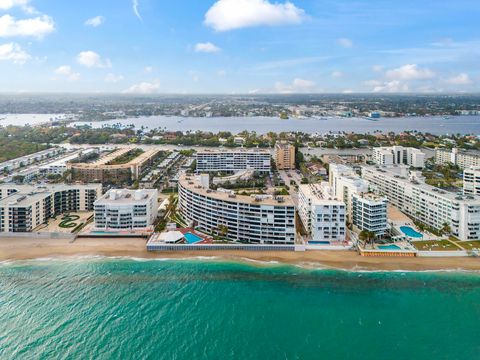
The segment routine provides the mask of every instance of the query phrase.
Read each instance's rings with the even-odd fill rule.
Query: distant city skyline
[[[329,93],[393,93],[480,92],[480,30],[478,26],[479,2],[471,0],[460,0],[455,2],[426,0],[395,2],[384,0],[333,1],[299,0],[215,0],[201,1],[111,0],[72,2],[37,0],[0,0],[0,92],[88,92],[133,94],[198,93],[250,94]]]

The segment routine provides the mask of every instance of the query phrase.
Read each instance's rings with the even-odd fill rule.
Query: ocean
[[[70,260],[39,260],[0,263],[0,359],[280,359],[478,359],[480,355],[480,274],[456,272],[351,272],[321,269],[313,270],[288,265],[235,263],[210,260],[151,260],[85,258]]]

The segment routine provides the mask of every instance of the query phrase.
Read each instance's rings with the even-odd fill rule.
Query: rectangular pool
[[[396,245],[391,244],[389,245],[380,245],[379,244],[378,249],[383,250],[393,250],[398,251],[396,250],[401,250],[401,248],[400,247]]]
[[[204,240],[202,238],[192,233],[187,233],[183,235],[185,239],[188,244],[194,244]]]

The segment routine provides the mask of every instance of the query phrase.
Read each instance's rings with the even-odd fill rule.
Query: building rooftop
[[[311,199],[313,205],[317,204],[326,204],[339,205],[344,204],[343,201],[338,200],[332,195],[330,186],[324,183],[319,184],[310,184],[306,185],[306,184],[299,185],[299,192],[303,193],[307,198]]]
[[[421,191],[432,193],[436,194],[438,197],[447,199],[452,201],[463,202],[474,202],[480,204],[480,198],[477,196],[464,196],[461,191],[457,193],[448,191],[432,186],[420,181],[416,180],[412,180],[405,176],[399,175],[397,171],[392,171],[392,168],[388,167],[388,168],[372,166],[364,166],[363,168],[381,173],[394,178],[398,181],[414,186]]]
[[[0,207],[28,207],[40,200],[46,197],[51,195],[52,193],[51,191],[43,190],[38,191],[29,193],[15,193],[0,200]]]
[[[25,194],[25,193],[29,193],[45,191],[54,192],[75,189],[89,189],[102,190],[102,184],[78,184],[73,185],[63,184],[46,184],[34,185],[24,184],[8,183],[4,183],[0,185],[0,189],[13,189],[17,190],[17,192]]]
[[[155,189],[127,190],[129,189],[111,189],[99,199],[95,203],[95,205],[110,204],[133,204],[143,203],[149,198],[158,196],[158,191]]]
[[[150,159],[162,150],[158,149],[151,149],[144,152],[138,156],[127,163],[121,164],[109,165],[107,164],[111,162],[117,158],[131,151],[136,149],[136,147],[127,147],[115,151],[101,158],[94,162],[90,163],[79,163],[71,164],[71,166],[75,168],[92,169],[96,168],[107,169],[120,169],[129,168],[132,166],[137,166]]]
[[[8,160],[4,162],[0,163],[0,167],[4,167],[18,163],[27,160],[33,159],[37,157],[41,157],[49,154],[53,152],[59,152],[63,150],[63,149],[56,147],[54,147],[31,154]]]
[[[218,149],[212,150],[208,149],[202,150],[197,152],[197,155],[204,154],[214,154],[233,153],[253,153],[266,154],[270,154],[270,152],[268,149],[252,148],[247,149],[243,148],[234,148],[230,149]]]
[[[93,149],[87,149],[79,150],[69,154],[69,155],[56,159],[41,166],[42,169],[57,166],[63,166],[67,164],[70,161],[77,159],[80,155],[81,154],[83,155],[91,153],[96,151],[96,149],[91,148]]]
[[[375,202],[384,202],[388,201],[387,198],[387,197],[376,195],[378,194],[372,193],[355,193],[357,194],[353,194],[353,196],[358,197],[364,199],[368,201]]]
[[[179,185],[196,193],[204,196],[229,202],[242,203],[254,205],[263,205],[286,206],[294,206],[294,202],[290,196],[278,196],[274,197],[273,195],[253,195],[249,196],[245,195],[236,195],[233,191],[224,189],[212,190],[201,185],[200,176],[195,176],[183,174],[179,179]]]

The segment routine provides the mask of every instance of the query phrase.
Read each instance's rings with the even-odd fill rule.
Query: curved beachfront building
[[[260,244],[295,244],[295,206],[290,197],[276,197],[264,195],[258,196],[239,196],[228,190],[213,190],[208,188],[209,176],[204,174],[197,176],[183,175],[179,180],[179,211],[187,223],[194,224],[196,228],[208,233],[215,233],[223,231],[228,239],[236,242]]]

